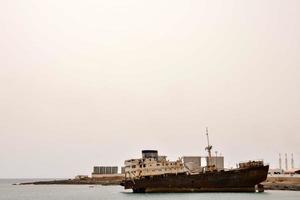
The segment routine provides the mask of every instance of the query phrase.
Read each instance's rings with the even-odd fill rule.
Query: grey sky
[[[224,155],[226,166],[234,166],[236,162],[250,159],[263,158],[274,167],[278,166],[278,153],[294,153],[296,167],[300,167],[300,95],[299,91],[300,81],[300,0],[277,0],[175,1],[125,1],[105,1],[31,0],[23,1],[11,0],[0,2],[0,177],[71,177],[77,174],[90,174],[93,165],[121,165],[126,158],[139,157],[141,149],[153,148],[173,159],[183,155],[205,154],[205,126],[209,127],[212,145]]]

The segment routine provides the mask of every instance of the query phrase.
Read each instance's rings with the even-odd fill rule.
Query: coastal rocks
[[[268,177],[266,181],[262,183],[264,186],[265,190],[285,190],[300,191],[300,177]]]
[[[123,175],[116,175],[112,176],[106,176],[97,178],[93,178],[75,179],[55,180],[48,181],[44,181],[30,182],[20,183],[19,185],[42,185],[60,184],[73,185],[115,185],[120,185],[121,181],[125,178],[124,177]]]

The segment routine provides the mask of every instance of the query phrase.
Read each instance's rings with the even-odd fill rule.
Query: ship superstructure
[[[125,177],[128,179],[137,179],[143,177],[149,176],[153,176],[167,174],[174,174],[183,173],[187,172],[187,171],[181,159],[179,159],[176,161],[168,161],[165,156],[159,156],[157,150],[143,150],[142,153],[142,158],[138,159],[134,159],[128,160],[125,161]]]

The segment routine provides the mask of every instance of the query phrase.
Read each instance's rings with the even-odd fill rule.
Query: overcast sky
[[[296,168],[300,166],[300,0],[257,0],[191,1],[183,0],[157,1],[127,0],[113,1],[87,0],[83,1],[53,0],[49,1],[37,0],[0,0],[0,178],[23,177],[72,177],[78,174],[90,174],[94,165],[121,165],[125,159],[140,157],[141,149],[155,149],[172,159],[185,155],[206,155],[204,149],[206,144],[205,127],[209,127],[210,137],[213,149],[225,155],[225,166],[234,166],[237,162],[252,159],[263,159],[274,167],[278,167],[278,153],[294,153]]]

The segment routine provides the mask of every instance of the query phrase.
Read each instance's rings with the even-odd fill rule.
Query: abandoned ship
[[[131,189],[135,192],[143,193],[146,192],[257,192],[255,191],[263,192],[263,187],[260,183],[266,180],[269,167],[269,165],[264,165],[262,160],[243,162],[245,163],[239,163],[238,167],[234,169],[221,169],[216,167],[211,154],[212,146],[209,144],[208,131],[206,131],[208,146],[205,148],[208,152],[207,161],[206,166],[195,168],[183,162],[182,157],[175,161],[168,161],[165,156],[159,156],[157,150],[142,150],[142,158],[138,159],[125,160],[125,178],[121,184],[126,189]]]

